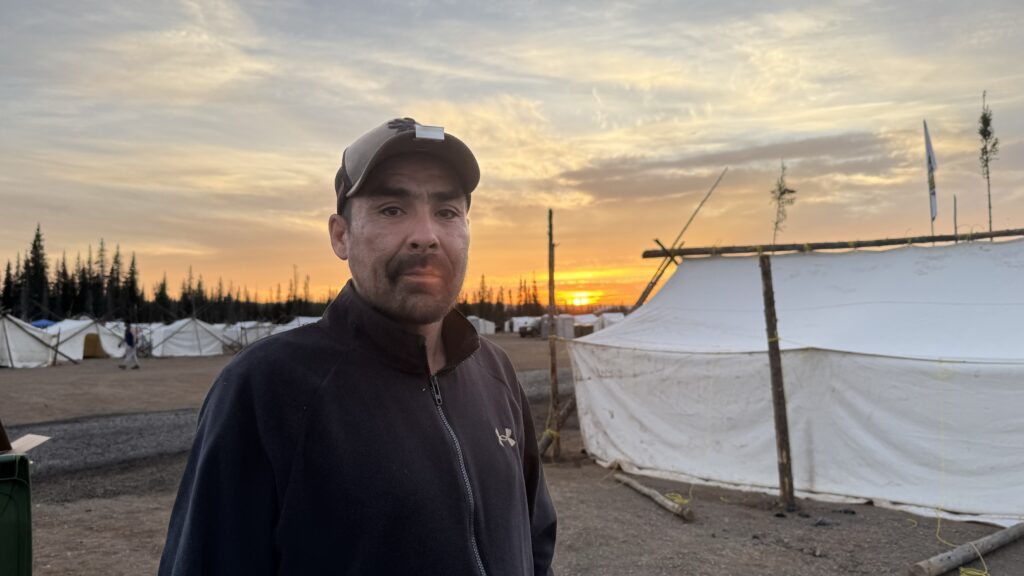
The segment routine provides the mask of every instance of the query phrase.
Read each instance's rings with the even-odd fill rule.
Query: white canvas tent
[[[1011,523],[1024,517],[1024,453],[1019,448],[1024,437],[1024,249],[1023,241],[857,252],[796,254],[772,257],[795,487],[801,496],[850,497],[980,516],[992,522]],[[688,258],[654,298],[619,324],[570,343],[580,422],[587,451],[606,466],[616,462],[629,472],[768,491],[777,491],[778,477],[760,271],[757,257]]]
[[[540,317],[519,316],[521,317],[513,317],[506,321],[505,326],[505,331],[512,333],[519,333],[520,328],[528,328],[537,326],[540,321]]]
[[[161,326],[154,329],[152,335],[152,357],[205,356],[219,355],[224,353],[225,340],[222,334],[215,330],[211,325],[194,318],[186,318],[165,326]]]
[[[599,317],[599,321],[595,329],[598,330],[602,330],[622,321],[625,319],[625,314],[621,312],[604,312]]]
[[[268,322],[250,321],[244,321],[224,327],[224,335],[227,340],[236,345],[244,347],[270,335],[274,328],[274,325]]]
[[[473,326],[476,330],[478,334],[487,335],[495,334],[496,326],[494,322],[475,316],[468,316],[467,319]]]
[[[62,363],[81,360],[86,356],[87,348],[87,342],[91,337],[97,339],[104,355],[114,358],[119,358],[124,355],[125,349],[122,345],[123,339],[121,335],[124,331],[116,332],[93,319],[85,318],[78,320],[63,320],[47,327],[45,331],[54,337],[54,344],[60,353],[55,356],[56,363]]]
[[[300,327],[305,325],[314,323],[320,320],[320,317],[296,316],[290,321],[284,324],[274,325],[271,331],[271,334],[276,334]]]
[[[1,314],[0,319],[0,366],[15,368],[29,368],[50,366],[54,361],[55,351],[55,337],[43,330],[34,327],[27,323],[7,314]]]

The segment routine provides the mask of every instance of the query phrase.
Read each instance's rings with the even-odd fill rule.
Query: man
[[[139,369],[140,365],[137,356],[136,338],[129,320],[125,320],[125,328],[122,345],[125,347],[125,353],[118,367],[125,370],[129,365],[133,369]]]
[[[352,278],[317,323],[268,338],[244,350],[218,377],[201,411],[198,432],[172,514],[160,575],[230,574],[261,575],[549,575],[557,522],[543,477],[529,405],[506,355],[490,342],[480,339],[466,319],[452,309],[465,276],[469,242],[467,212],[480,172],[473,154],[458,138],[407,119],[393,120],[363,135],[345,150],[335,183],[337,211],[328,222],[335,255],[348,262]]]

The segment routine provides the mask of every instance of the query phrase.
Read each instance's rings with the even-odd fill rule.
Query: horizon
[[[475,150],[483,175],[469,216],[473,236],[464,292],[472,293],[481,278],[508,289],[535,275],[543,304],[547,302],[547,208],[553,208],[558,304],[631,305],[659,265],[640,254],[674,238],[723,167],[730,170],[683,239],[689,247],[770,243],[773,211],[769,194],[784,160],[788,185],[797,191],[780,244],[928,235],[930,222],[922,120],[927,120],[938,162],[936,235],[953,233],[953,193],[957,195],[960,232],[988,230],[985,185],[977,159],[982,92],[986,90],[1002,152],[992,165],[993,229],[1024,228],[1024,90],[1014,57],[1023,47],[1024,8],[1008,1],[919,8],[868,2],[757,4],[649,3],[495,7],[456,3],[434,8],[416,1],[381,5],[300,3],[294,6],[184,1],[113,6],[100,2],[11,5],[0,25],[0,106],[6,124],[0,138],[0,257],[11,262],[28,247],[39,222],[49,256],[82,254],[99,240],[137,254],[142,284],[148,290],[166,274],[173,292],[189,267],[213,286],[217,278],[266,294],[289,281],[296,265],[316,296],[341,289],[349,274],[330,249],[325,225],[335,203],[331,187],[342,149],[364,131],[396,115],[443,127]]]

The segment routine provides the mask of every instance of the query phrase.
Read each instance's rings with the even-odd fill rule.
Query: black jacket
[[[424,338],[407,332],[364,302],[349,284],[319,322],[266,339],[246,349],[221,372],[201,410],[198,431],[173,510],[159,575],[428,575],[548,575],[554,550],[556,518],[545,484],[528,403],[507,356],[495,345],[479,338],[467,320],[454,311],[445,318],[442,333],[449,365],[433,376],[428,371]]]

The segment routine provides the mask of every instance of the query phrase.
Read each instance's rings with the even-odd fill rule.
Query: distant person
[[[348,264],[352,277],[318,322],[264,339],[241,352],[218,376],[200,414],[197,434],[174,506],[159,571],[162,576],[207,575],[484,575],[549,576],[555,543],[557,517],[545,483],[529,404],[505,352],[477,334],[470,323],[453,308],[465,277],[469,245],[468,208],[480,175],[476,157],[458,138],[406,118],[385,123],[357,139],[345,151],[335,180],[336,212],[328,219],[333,252]]]
[[[129,366],[133,369],[139,369],[140,365],[137,356],[136,338],[132,330],[130,321],[125,320],[125,326],[124,339],[123,344],[126,348],[125,353],[118,367],[125,370]]]

